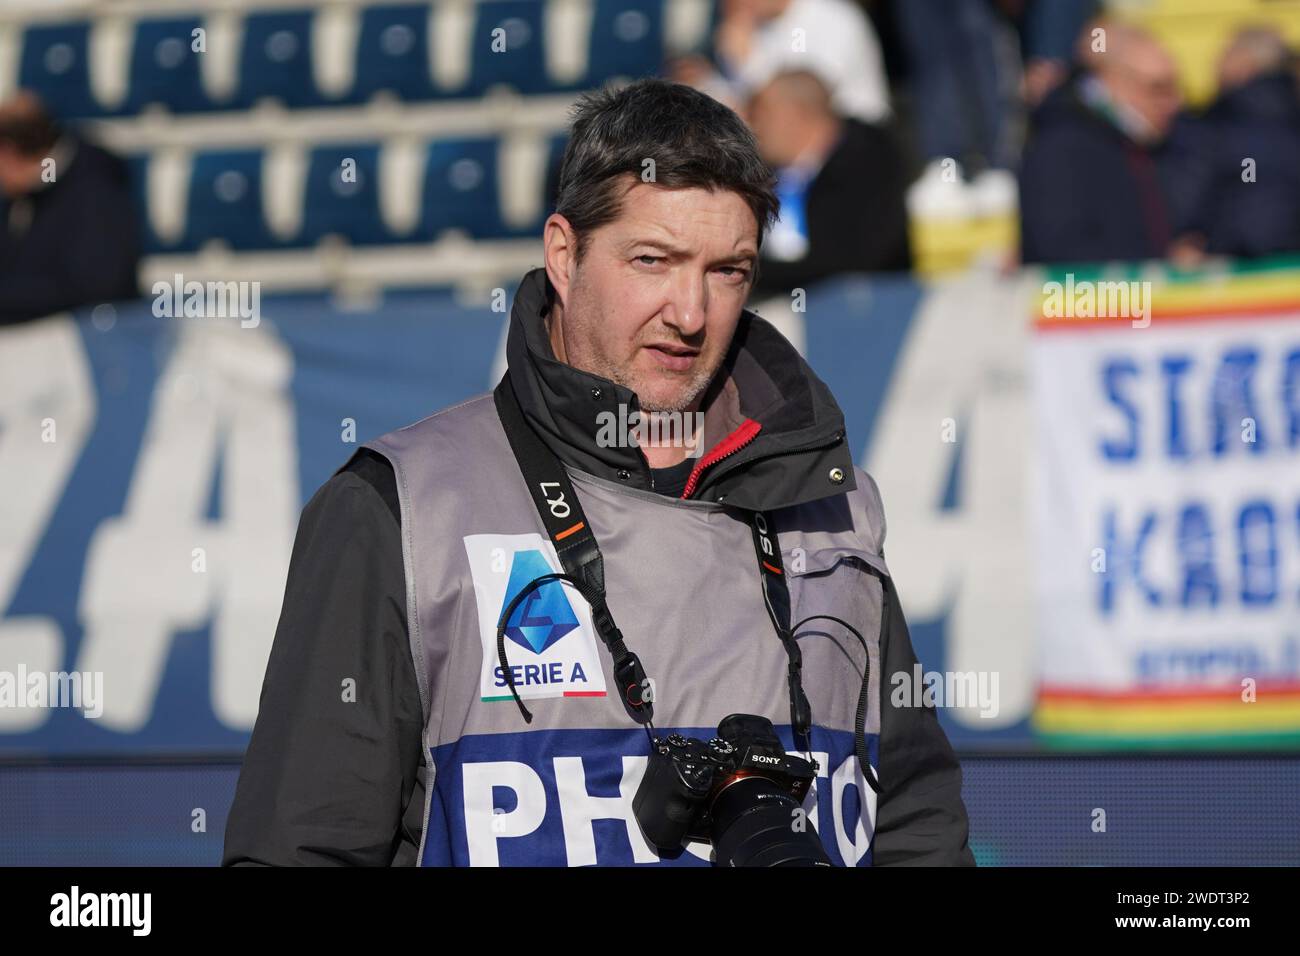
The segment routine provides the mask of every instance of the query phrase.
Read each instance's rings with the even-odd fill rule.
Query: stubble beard
[[[570,351],[568,356],[570,364],[627,388],[637,395],[639,407],[645,412],[689,412],[712,381],[721,363],[720,358],[711,369],[701,364],[702,356],[696,358],[698,366],[671,400],[662,401],[650,395],[638,375],[629,369],[630,362],[620,364],[602,351],[595,333],[603,324],[603,316],[584,310],[566,312],[564,320],[573,332],[573,341],[584,343],[586,347]],[[639,346],[632,356],[633,361],[640,350]],[[575,295],[574,299],[581,300],[581,295]]]

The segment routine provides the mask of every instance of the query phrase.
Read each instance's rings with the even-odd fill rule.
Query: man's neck
[[[1104,117],[1132,141],[1140,145],[1153,145],[1159,138],[1158,133],[1140,113],[1117,96],[1115,91],[1105,77],[1098,74],[1090,74],[1082,80],[1081,91],[1085,102]]]
[[[651,433],[667,437],[657,443],[646,442],[640,446],[650,468],[666,468],[681,464],[690,453],[698,456],[703,429],[698,412],[698,399],[690,411],[679,413],[668,413],[642,412],[643,419],[651,429]]]
[[[544,324],[554,357],[561,362],[568,364],[562,337],[560,333],[561,321],[561,305],[557,299],[553,301],[548,300],[543,318]]]
[[[837,117],[828,116],[812,124],[803,147],[791,165],[800,168],[805,168],[814,173],[820,170],[839,140],[842,130],[842,123]]]
[[[650,468],[655,469],[669,468],[679,464],[685,460],[685,449],[670,447],[643,447],[642,449]]]

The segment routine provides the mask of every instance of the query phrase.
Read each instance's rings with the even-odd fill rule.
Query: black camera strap
[[[791,626],[791,605],[788,587],[773,520],[769,513],[752,512],[751,525],[766,607],[775,630],[786,650],[788,659],[788,679],[792,732],[795,736],[796,744],[810,732],[812,721],[810,705],[802,687],[802,659],[799,647]]]
[[[569,477],[563,465],[527,423],[507,372],[494,393],[494,400],[506,434],[540,517],[565,572],[585,585],[584,592],[595,598],[591,610],[597,634],[612,656],[621,699],[631,719],[643,726],[654,718],[652,701],[643,691],[649,686],[644,669],[636,654],[628,649],[606,603],[602,555]],[[512,692],[519,701],[510,669],[502,662],[503,670]]]
[[[608,607],[605,594],[602,554],[564,466],[526,421],[507,372],[493,394],[504,429],[540,517],[566,574],[583,583],[583,592],[591,598],[593,619],[598,635],[612,655],[621,698],[630,717],[639,724],[649,724],[653,716],[652,699],[643,693],[649,682],[638,656],[628,649]],[[775,530],[769,516],[761,511],[749,513],[766,608],[789,659],[788,678],[793,732],[797,741],[808,734],[812,724],[811,709],[801,685],[802,661],[800,651],[791,629],[791,604]],[[519,700],[510,669],[502,659],[502,670],[526,718],[530,717]]]

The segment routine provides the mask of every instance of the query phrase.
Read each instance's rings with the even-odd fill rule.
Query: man
[[[879,40],[869,18],[854,0],[724,0],[713,40],[718,71],[701,55],[685,56],[670,65],[674,78],[710,93],[723,102],[738,108],[778,73],[798,69],[815,71],[829,87],[837,113],[869,123],[882,123],[891,115],[889,92]]]
[[[0,108],[0,324],[24,321],[82,306],[133,298],[138,295],[136,272],[139,253],[138,223],[125,165],[114,156],[72,135],[62,133],[33,95],[21,94]]]
[[[1188,211],[1184,222],[1188,242],[1197,252],[1223,256],[1248,257],[1300,251],[1300,91],[1289,69],[1290,52],[1280,34],[1271,28],[1254,27],[1241,30],[1226,47],[1218,65],[1219,95],[1205,115],[1183,125],[1177,140],[1185,158],[1179,200]]]
[[[788,294],[792,290],[844,272],[909,271],[911,264],[904,199],[906,179],[902,161],[887,132],[854,119],[841,119],[832,109],[828,92],[817,76],[804,70],[779,74],[755,96],[748,114],[762,156],[776,171],[780,218],[766,239],[755,291],[760,295]]]
[[[1105,50],[1091,50],[1088,70],[1051,94],[1034,115],[1022,161],[1020,192],[1022,258],[1027,262],[1080,262],[1163,258],[1169,251],[1176,226],[1170,211],[1170,174],[1163,164],[1162,146],[1182,105],[1175,63],[1156,40],[1134,27],[1105,23]]]
[[[653,848],[637,820],[665,805],[631,806],[651,750],[647,732],[708,739],[729,714],[770,719],[783,747],[817,761],[816,782],[771,837],[808,838],[834,863],[971,864],[960,769],[932,709],[889,706],[887,674],[911,671],[915,658],[880,547],[885,525],[875,484],[851,463],[841,413],[823,384],[774,328],[743,308],[775,197],[751,135],[734,112],[688,86],[645,80],[580,101],[562,168],[557,210],[544,223],[544,266],[526,274],[514,298],[508,346],[509,372],[493,395],[474,398],[370,443],[319,490],[303,512],[255,726],[226,831],[225,864],[557,865],[707,862],[711,848],[698,840]],[[646,443],[619,424],[644,411],[687,424],[687,432]],[[547,580],[564,567],[576,586]]]

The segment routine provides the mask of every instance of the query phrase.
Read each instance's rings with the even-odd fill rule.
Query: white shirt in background
[[[832,102],[839,114],[879,124],[890,115],[889,93],[879,41],[863,9],[848,0],[792,0],[785,12],[758,27],[748,56],[743,63],[726,63],[728,72],[746,96],[753,93],[779,72],[795,69],[806,69],[822,78],[832,93]]]

